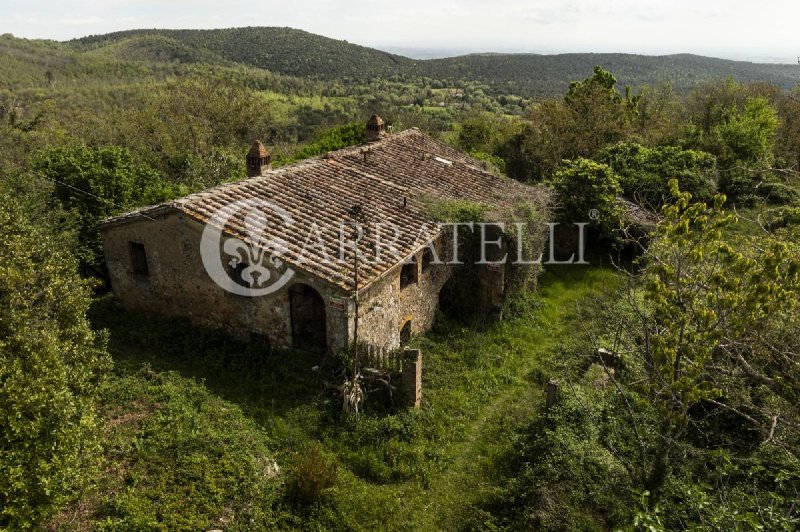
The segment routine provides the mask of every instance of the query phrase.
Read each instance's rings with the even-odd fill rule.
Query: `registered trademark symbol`
[[[589,214],[589,218],[592,220],[598,220],[600,216],[599,210],[595,209],[591,209],[588,214]]]

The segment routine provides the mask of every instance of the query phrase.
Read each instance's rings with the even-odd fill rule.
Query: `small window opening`
[[[143,244],[136,242],[129,242],[129,246],[133,273],[137,275],[148,276],[149,272],[145,249]]]
[[[400,283],[401,289],[413,284],[416,284],[418,280],[418,271],[416,257],[412,257],[409,261],[403,264],[400,276]]]
[[[430,268],[430,266],[433,261],[433,253],[430,247],[426,247],[423,252],[421,263],[421,269],[423,273],[427,272]]]

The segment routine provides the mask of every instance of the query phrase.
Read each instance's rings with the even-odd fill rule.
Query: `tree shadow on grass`
[[[158,371],[176,371],[184,376],[204,381],[207,388],[221,397],[240,406],[244,412],[267,429],[286,423],[286,418],[293,418],[299,422],[306,421],[306,430],[315,431],[334,421],[334,408],[331,397],[311,368],[320,364],[322,354],[284,350],[273,350],[265,343],[240,341],[217,329],[194,326],[186,319],[159,317],[124,310],[115,303],[111,295],[94,300],[89,316],[94,328],[109,330],[109,350],[114,360],[116,371],[123,374],[137,371],[146,364]]]

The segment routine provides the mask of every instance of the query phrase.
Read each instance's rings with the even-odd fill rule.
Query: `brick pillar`
[[[418,349],[407,349],[404,351],[402,371],[402,387],[404,391],[408,405],[418,409],[421,403],[422,387],[422,352]]]

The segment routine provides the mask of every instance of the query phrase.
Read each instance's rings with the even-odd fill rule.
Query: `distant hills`
[[[211,54],[219,61],[242,64],[292,76],[310,76],[325,79],[367,79],[409,73],[417,62],[408,58],[291,28],[248,27],[242,28],[207,30],[133,30],[87,37],[69,42],[78,49],[118,54],[120,45],[124,45],[126,52],[144,51],[146,60],[152,56],[154,46],[161,44],[166,53],[173,53],[176,61],[193,61],[187,54],[187,50],[193,50],[198,53]],[[135,57],[126,53],[126,60]]]
[[[750,63],[685,54],[664,56],[578,53],[553,55],[523,54],[476,54],[439,59],[418,60],[290,28],[249,27],[211,30],[132,30],[82,38],[70,42],[76,49],[110,54],[119,58],[195,62],[239,63],[287,75],[346,81],[394,77],[410,78],[421,77],[456,83],[462,79],[476,80],[486,84],[494,91],[541,97],[562,94],[571,81],[585,78],[596,64],[600,64],[614,72],[622,85],[642,86],[669,82],[679,91],[686,91],[705,80],[729,76],[743,82],[766,81],[788,90],[800,81],[800,66]]]
[[[4,36],[0,41],[0,74],[7,74],[7,81],[25,82],[26,78],[41,79],[40,69],[65,70],[74,78],[97,75],[143,75],[156,69],[161,72],[169,65],[192,65],[259,68],[283,75],[349,83],[370,81],[378,78],[413,82],[437,80],[445,86],[456,87],[464,80],[481,83],[493,95],[512,94],[528,97],[549,97],[563,94],[571,81],[584,79],[598,63],[612,71],[622,85],[641,86],[671,83],[678,92],[685,92],[708,79],[731,77],[742,82],[764,81],[789,90],[800,81],[800,66],[742,62],[686,54],[663,56],[579,53],[553,55],[497,53],[419,60],[290,28],[247,27],[209,30],[133,30],[85,37],[62,43],[53,41],[31,41]]]

